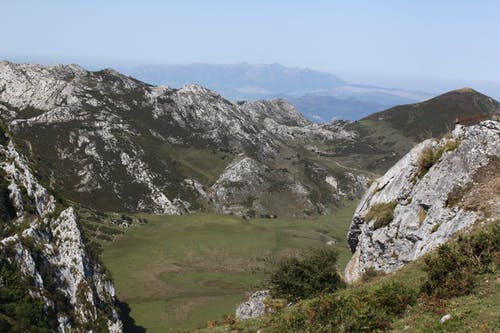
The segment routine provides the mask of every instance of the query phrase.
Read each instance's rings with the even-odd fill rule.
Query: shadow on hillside
[[[118,300],[116,300],[116,305],[119,309],[120,313],[120,318],[123,324],[123,332],[126,333],[144,333],[147,331],[144,327],[136,325],[135,321],[130,315],[131,309],[128,303],[122,302]]]

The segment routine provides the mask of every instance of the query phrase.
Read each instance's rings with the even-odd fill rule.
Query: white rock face
[[[355,211],[348,235],[348,239],[353,256],[346,268],[345,277],[348,282],[355,282],[369,268],[385,272],[391,272],[414,260],[449,240],[453,235],[480,220],[494,219],[500,217],[500,211],[496,210],[493,215],[487,218],[480,212],[447,205],[448,194],[457,186],[464,186],[472,182],[476,171],[491,162],[492,158],[500,156],[500,122],[488,121],[472,127],[457,126],[450,137],[440,141],[428,140],[418,145],[405,156],[380,179],[371,185]],[[444,152],[442,156],[420,180],[417,176],[419,155],[426,146],[432,145],[435,149],[446,144],[449,139],[460,143],[457,149]],[[394,218],[389,225],[376,229],[373,226],[374,221],[366,221],[365,216],[374,204],[395,202]],[[497,208],[500,203],[500,198],[494,194],[490,204]]]
[[[242,319],[246,319],[259,317],[265,314],[266,308],[264,301],[268,298],[270,294],[268,290],[261,290],[263,291],[258,291],[252,294],[249,299],[245,302],[239,305],[236,311],[236,317]]]
[[[84,332],[83,326],[94,323],[97,328],[97,321],[105,316],[109,332],[122,332],[122,324],[114,307],[115,294],[113,285],[100,266],[89,255],[81,235],[74,209],[69,207],[56,214],[55,198],[36,180],[29,167],[27,160],[17,151],[10,140],[6,147],[0,145],[0,167],[10,182],[9,189],[11,199],[18,215],[10,222],[18,225],[27,220],[32,222],[19,233],[0,239],[0,252],[7,247],[15,249],[15,257],[11,259],[17,266],[24,277],[32,279],[30,294],[44,302],[46,307],[56,310],[59,323],[58,332]],[[48,282],[46,274],[50,274],[50,279],[68,300],[72,310],[58,309],[47,286]],[[109,309],[109,313],[100,310],[104,305]],[[34,208],[27,208],[28,202],[34,204]],[[34,248],[40,249],[34,254]]]

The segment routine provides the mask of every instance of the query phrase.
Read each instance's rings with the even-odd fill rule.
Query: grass
[[[343,269],[350,257],[345,238],[355,205],[351,203],[338,211],[336,215],[307,220],[291,219],[257,219],[246,221],[238,217],[203,214],[180,216],[165,216],[139,215],[149,220],[148,225],[133,225],[113,242],[102,242],[103,252],[101,257],[114,279],[118,298],[131,306],[131,315],[137,324],[146,328],[148,332],[174,332],[204,327],[208,320],[219,319],[225,314],[234,313],[236,306],[248,297],[248,293],[260,288],[270,271],[271,259],[286,256],[305,248],[326,246],[327,241],[336,240],[335,248],[339,251],[339,266]]]
[[[365,220],[368,221],[375,220],[374,225],[373,225],[376,230],[387,225],[393,220],[393,216],[394,210],[397,204],[396,202],[388,202],[386,203],[380,203],[372,205],[370,209],[365,216]]]

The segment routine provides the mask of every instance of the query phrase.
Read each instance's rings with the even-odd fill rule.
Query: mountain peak
[[[457,89],[451,92],[462,93],[460,94],[471,93],[478,93],[477,91],[469,87],[462,87],[464,88]]]

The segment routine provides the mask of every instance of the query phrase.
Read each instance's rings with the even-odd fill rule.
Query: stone
[[[266,306],[264,302],[269,296],[270,294],[268,290],[261,290],[253,293],[247,301],[239,305],[236,311],[236,317],[242,319],[246,319],[259,317],[265,314],[266,310]]]
[[[452,318],[450,314],[447,314],[443,316],[440,319],[440,323],[442,324],[447,321],[451,319]]]

